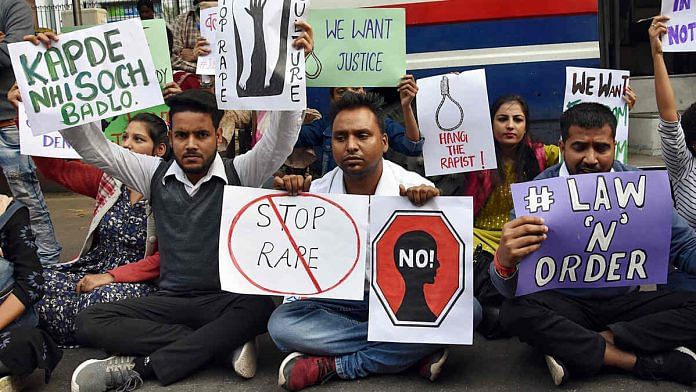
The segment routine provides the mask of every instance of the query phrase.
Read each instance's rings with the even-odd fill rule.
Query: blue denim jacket
[[[322,176],[337,166],[333,157],[331,144],[332,134],[332,125],[331,121],[327,116],[302,126],[299,137],[296,143],[295,147],[311,147],[315,148],[316,155],[321,165]],[[411,141],[405,134],[405,128],[400,124],[388,118],[385,120],[385,130],[389,139],[389,146],[396,151],[409,156],[418,156],[422,154],[424,139],[422,138],[418,141]]]
[[[696,233],[680,215],[672,207],[672,224],[670,254],[670,261],[674,267],[691,275],[696,275]],[[637,286],[624,287],[593,289],[564,289],[556,290],[567,295],[586,298],[610,298],[622,295],[637,290]],[[501,294],[507,297],[514,297],[517,284],[517,272],[507,279],[500,276],[491,262],[490,271],[491,280]],[[535,180],[558,177],[560,169],[562,164],[558,164],[547,169],[538,175]],[[614,161],[613,168],[614,172],[635,171],[639,169],[625,165],[618,161]],[[511,216],[514,220],[514,210]]]

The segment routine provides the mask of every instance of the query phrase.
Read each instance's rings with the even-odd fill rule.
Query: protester
[[[396,151],[411,156],[418,156],[422,154],[424,140],[421,136],[417,121],[411,104],[419,91],[413,75],[405,75],[401,80],[398,87],[405,123],[405,128],[391,119],[386,119],[384,124],[390,147]],[[320,174],[323,175],[337,167],[331,151],[332,137],[331,118],[324,117],[309,124],[303,125],[296,147],[310,147],[316,149],[316,154],[320,164]],[[335,87],[330,89],[330,100],[333,105],[347,92],[360,93],[365,93],[364,87]]]
[[[199,26],[200,22],[199,18],[200,14],[200,8],[199,4],[202,0],[193,0],[193,9],[185,13],[180,14],[175,20],[173,30],[173,42],[171,59],[173,71],[183,71],[190,74],[195,74],[196,70],[196,64],[198,55],[195,49],[203,45],[198,43],[201,37]]]
[[[398,373],[420,362],[419,370],[424,377],[436,380],[447,357],[447,351],[439,345],[368,342],[368,302],[367,293],[362,301],[311,299],[301,300],[281,305],[272,315],[268,325],[269,334],[282,351],[295,352],[286,357],[280,366],[278,383],[286,389],[295,391],[324,382],[335,376],[345,379],[363,378],[373,373]],[[347,93],[334,103],[333,115],[332,152],[338,166],[311,185],[310,191],[317,193],[357,194],[364,195],[407,196],[414,205],[422,205],[440,193],[429,181],[382,158],[388,147],[381,97],[371,93]],[[287,176],[275,181],[277,187],[285,189],[294,194],[309,187],[309,182],[297,176]],[[480,319],[480,310],[475,302],[474,326]]]
[[[84,159],[143,195],[151,203],[159,239],[160,265],[159,291],[157,295],[94,305],[77,315],[77,343],[103,348],[110,352],[134,356],[85,361],[74,371],[71,383],[72,391],[86,392],[120,388],[134,389],[142,385],[142,379],[155,378],[165,385],[186,377],[213,360],[231,365],[242,377],[253,377],[256,367],[254,337],[266,331],[266,323],[274,306],[270,298],[228,293],[220,290],[217,253],[224,185],[259,186],[277,170],[290,152],[299,131],[302,112],[274,112],[271,129],[253,150],[232,160],[226,160],[217,155],[217,145],[221,138],[220,120],[222,116],[213,94],[199,90],[188,90],[167,100],[172,130],[169,135],[175,160],[164,162],[160,158],[135,153],[109,142],[97,125],[89,124],[61,131],[62,135]],[[295,23],[302,32],[294,42],[295,47],[310,51],[313,43],[311,27],[304,21]],[[30,39],[36,44],[42,43],[47,46],[59,38],[52,34],[41,34]]]
[[[523,257],[537,250],[546,238],[549,229],[539,217],[523,216],[504,224],[500,245],[490,272],[493,282],[503,295],[510,298],[503,303],[500,314],[501,323],[509,333],[544,353],[554,382],[557,386],[565,382],[571,374],[593,376],[604,366],[615,367],[631,372],[638,378],[654,380],[667,379],[689,385],[696,380],[696,354],[680,346],[696,342],[696,294],[669,290],[646,292],[630,287],[544,291],[513,298],[518,280],[517,265]],[[588,173],[634,170],[615,160],[615,139],[617,120],[608,107],[594,103],[582,103],[566,111],[561,118],[562,139],[559,145],[565,161],[542,172],[537,179]],[[673,211],[670,259],[672,263],[690,274],[696,274],[696,233]]]
[[[47,333],[37,328],[37,318],[32,306],[43,296],[43,281],[40,263],[37,256],[35,238],[30,226],[28,209],[20,203],[0,194],[0,390],[13,391],[21,389],[22,379],[38,368],[45,370],[45,381],[48,382],[49,377],[62,357],[62,353],[51,339]]]
[[[8,100],[7,95],[15,80],[8,48],[8,44],[21,41],[25,35],[34,34],[33,17],[31,8],[25,0],[3,0],[0,4],[0,32],[4,32],[4,39],[0,41],[0,164],[13,196],[28,208],[31,216],[31,226],[36,236],[38,248],[38,255],[42,264],[47,265],[59,262],[61,249],[55,238],[54,228],[50,218],[47,206],[36,174],[34,165],[29,157],[20,154],[19,141],[19,134],[15,117],[17,113]]]
[[[156,287],[148,283],[141,283],[143,273],[159,266],[159,253],[155,253],[157,243],[149,205],[143,196],[95,167],[76,161],[49,158],[33,157],[40,172],[46,177],[57,182],[72,191],[96,199],[97,203],[87,237],[78,258],[70,263],[57,265],[44,271],[45,287],[44,299],[36,305],[41,324],[61,345],[74,344],[75,318],[79,312],[96,303],[114,302],[122,299],[146,296],[154,291]],[[139,113],[132,118],[122,136],[121,145],[132,152],[165,158],[169,151],[167,135],[168,129],[164,121],[153,114]],[[142,263],[131,266],[127,265],[141,259]]]
[[[137,4],[136,6],[141,20],[149,20],[154,19],[155,14],[154,5],[152,0],[138,0]]]
[[[662,153],[671,181],[676,210],[689,224],[692,228],[696,229],[696,103],[692,104],[680,117],[677,111],[676,101],[665,63],[662,48],[662,36],[667,33],[666,23],[670,19],[664,15],[654,18],[649,29],[649,33],[655,77],[655,88],[657,104],[660,116],[658,127],[658,132],[661,138]]]

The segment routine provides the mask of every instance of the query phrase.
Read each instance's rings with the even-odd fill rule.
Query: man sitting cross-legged
[[[292,353],[281,363],[278,384],[289,390],[298,390],[324,382],[336,375],[343,379],[363,378],[372,373],[394,373],[402,371],[418,363],[421,374],[434,381],[447,357],[447,351],[439,345],[368,342],[368,295],[361,301],[310,299],[297,301],[281,305],[272,315],[268,327],[272,339],[281,350]],[[334,106],[332,145],[333,155],[339,166],[311,185],[310,191],[318,193],[355,194],[364,195],[407,196],[414,205],[421,205],[439,194],[438,189],[433,187],[431,182],[381,157],[388,147],[380,98],[372,93],[362,94],[346,93]],[[299,176],[288,176],[276,180],[276,187],[295,193],[305,184]],[[475,302],[474,329],[481,318],[481,308]]]
[[[663,290],[652,292],[638,291],[638,286],[594,289],[563,289],[539,292],[506,300],[501,308],[500,319],[503,326],[510,333],[544,353],[554,382],[559,385],[566,381],[570,374],[589,376],[596,374],[602,366],[616,367],[631,372],[637,377],[650,380],[665,379],[677,381],[688,385],[696,381],[696,355],[682,346],[696,344],[696,297],[694,293]],[[617,120],[608,107],[594,103],[583,103],[568,110],[561,117],[562,140],[560,146],[565,162],[550,168],[540,174],[537,179],[588,173],[633,170],[614,159]],[[523,257],[537,250],[545,239],[549,230],[540,217],[523,216],[513,220],[504,226],[500,245],[490,270],[492,281],[501,293],[507,297],[513,297],[517,284],[517,266]],[[672,210],[672,218],[670,262],[687,273],[696,274],[696,235],[686,222]]]
[[[215,95],[201,90],[188,90],[167,100],[171,123],[170,140],[175,160],[165,162],[156,157],[134,153],[108,141],[97,124],[89,124],[62,131],[62,135],[86,161],[141,193],[151,203],[159,239],[160,263],[159,291],[155,295],[93,306],[80,313],[76,322],[76,339],[78,343],[129,356],[85,361],[74,371],[71,382],[72,392],[104,391],[110,389],[133,390],[142,384],[142,379],[155,378],[164,386],[186,377],[213,360],[227,364],[243,377],[253,377],[256,367],[254,344],[248,343],[266,331],[266,323],[275,306],[268,297],[235,294],[221,291],[218,268],[218,245],[224,185],[259,186],[278,169],[291,152],[301,126],[302,112],[273,112],[269,132],[253,150],[232,160],[223,159],[216,153],[222,132],[219,124],[223,114],[217,107]],[[308,30],[295,40],[295,46],[312,49],[311,28],[300,22]],[[41,34],[27,39],[49,46],[58,36]]]

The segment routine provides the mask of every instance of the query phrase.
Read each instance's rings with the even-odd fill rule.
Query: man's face
[[[334,103],[341,99],[343,95],[347,92],[349,92],[359,94],[365,93],[364,88],[362,87],[335,87],[337,88],[333,88],[331,98],[332,103]]]
[[[573,125],[569,128],[568,139],[560,142],[560,148],[563,154],[563,158],[570,174],[578,174],[604,172],[609,172],[613,164],[615,153],[615,141],[612,135],[612,131],[609,124],[605,124],[602,128],[588,129]]]
[[[358,108],[339,112],[334,119],[332,134],[332,147],[334,159],[345,175],[359,177],[366,176],[375,172],[380,166],[383,154],[388,150],[388,137],[380,132],[377,117],[367,108]]]
[[[138,9],[141,20],[149,20],[154,19],[154,10],[147,6],[142,6]]]
[[[221,139],[221,129],[215,129],[211,115],[206,113],[188,112],[175,113],[171,119],[172,125],[172,130],[170,133],[170,140],[175,159],[184,172],[188,175],[198,176],[203,177],[207,172],[217,153],[217,146]]]

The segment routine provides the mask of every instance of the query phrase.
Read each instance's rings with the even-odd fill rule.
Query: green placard
[[[143,27],[150,51],[152,56],[160,86],[173,81],[173,76],[169,52],[169,48],[166,30],[166,25],[163,19],[155,19],[142,21]],[[154,107],[105,120],[108,124],[104,130],[107,137],[115,143],[120,144],[120,137],[127,126],[131,117],[138,113],[145,112],[152,113],[162,118],[168,122],[168,117],[169,107],[164,105]],[[92,27],[94,26],[82,25],[84,26],[65,26],[61,28],[61,32],[71,32]]]
[[[401,77],[406,71],[405,9],[335,9],[310,11],[309,22],[314,27],[315,51],[306,60],[307,83],[308,87],[341,87],[350,86],[373,87],[392,87],[397,86]]]

